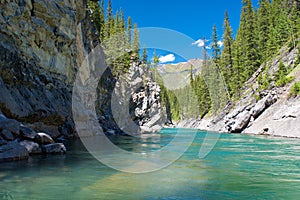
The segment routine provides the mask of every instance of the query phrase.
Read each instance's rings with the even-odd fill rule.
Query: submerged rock
[[[56,144],[51,144],[42,146],[42,149],[44,153],[49,154],[64,154],[66,153],[66,149],[63,143],[54,143]]]

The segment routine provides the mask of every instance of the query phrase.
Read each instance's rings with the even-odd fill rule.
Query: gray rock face
[[[145,82],[142,87],[141,87],[135,92],[131,95],[132,100],[130,108],[131,116],[135,123],[142,127],[144,127],[153,128],[153,132],[159,130],[159,125],[161,130],[163,123],[166,122],[166,117],[160,102],[160,94],[161,90],[159,85],[150,78],[149,78],[144,81]]]
[[[246,106],[237,106],[231,113],[226,116],[225,124],[225,128],[224,131],[227,132],[236,133],[240,133],[244,131],[248,126],[251,126],[254,121],[266,110],[277,101],[278,98],[276,93],[272,92],[268,93],[267,93],[265,97],[256,103],[253,103]],[[252,118],[252,123],[251,121]]]
[[[296,137],[300,137],[299,133],[300,127],[300,97],[289,101],[279,101],[272,106],[261,115],[251,126],[244,130],[245,133],[261,134],[265,134],[279,136]]]
[[[89,26],[86,14],[86,1],[52,0],[54,1],[42,0],[31,1],[33,0],[11,1],[6,0],[1,1],[0,16],[0,64],[1,68],[0,73],[0,108],[4,114],[10,118],[29,124],[34,124],[38,121],[41,125],[38,130],[43,131],[52,126],[56,127],[57,131],[61,134],[71,135],[74,134],[74,127],[72,122],[71,105],[71,87],[74,79],[78,64],[82,61],[84,53],[91,48],[92,43],[86,40],[93,41],[91,32],[92,26]],[[16,130],[10,130],[13,134]]]
[[[2,0],[0,11],[0,119],[1,160],[15,160],[14,155],[20,155],[19,159],[28,157],[28,153],[33,154],[42,152],[47,153],[64,153],[67,149],[61,144],[55,144],[54,140],[61,137],[67,138],[72,137],[76,134],[72,113],[72,87],[77,72],[86,55],[97,43],[99,37],[90,22],[86,9],[86,0],[80,1],[58,0],[28,0],[16,1]],[[159,86],[151,80],[142,80],[145,71],[136,66],[134,70],[130,72],[129,88],[136,88],[138,91],[117,89],[122,97],[124,93],[130,94],[134,100],[127,109],[129,109],[136,124],[142,126],[157,130],[160,123],[158,115],[161,111],[161,107],[159,99]],[[110,130],[115,134],[120,134],[120,127],[115,124],[110,107],[110,98],[116,82],[115,78],[107,74],[103,78],[104,83],[101,93],[103,97],[103,104],[99,106],[99,111],[98,115],[105,131]],[[8,143],[12,140],[20,141],[21,145],[17,143]],[[36,131],[50,133],[48,134],[37,134]],[[140,97],[134,96],[135,92]]]
[[[151,133],[156,132],[161,129],[166,121],[167,121],[166,114],[161,104],[160,99],[160,94],[161,90],[159,85],[151,79],[151,75],[150,70],[143,66],[140,66],[136,63],[134,63],[125,76],[120,78],[116,84],[111,104],[113,111],[112,113],[115,121],[117,122],[118,127],[122,129],[125,133],[136,134],[134,133],[140,134]]]
[[[23,146],[16,142],[11,142],[5,145],[0,146],[0,162],[7,161],[16,161],[28,159],[29,155],[29,154],[26,148]]]
[[[43,152],[47,154],[62,154],[66,153],[66,149],[64,145],[65,144],[60,143],[56,143],[54,144],[44,145],[42,148]]]
[[[98,42],[98,36],[90,22],[86,9],[86,1],[52,0],[38,0],[34,1],[26,0],[20,2],[4,0],[0,9],[0,84],[0,110],[8,117],[16,120],[25,124],[33,130],[48,133],[54,140],[61,137],[69,138],[76,134],[72,113],[72,87],[77,72],[86,55]],[[157,119],[157,113],[155,113],[160,107],[157,91],[158,87],[153,81],[142,80],[145,71],[136,66],[135,70],[129,72],[131,79],[128,86],[134,86],[142,83],[146,86],[137,88],[140,98],[135,99],[130,108],[136,124],[150,127],[157,124],[153,119]],[[106,73],[103,78],[103,87],[100,92],[102,97],[98,115],[104,131],[114,130],[117,135],[122,132],[119,127],[114,121],[110,107],[110,98],[117,79]],[[20,133],[23,140],[33,140],[36,136],[33,131],[21,127]],[[137,91],[128,91],[132,95]],[[15,131],[6,129],[14,134]]]

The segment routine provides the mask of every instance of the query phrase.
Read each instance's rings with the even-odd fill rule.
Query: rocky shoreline
[[[204,118],[203,120],[197,119],[182,120],[175,124],[175,127],[180,128],[193,128],[224,133],[232,133],[256,135],[262,135],[278,137],[300,138],[300,97],[288,100],[286,100],[286,93],[278,95],[273,92],[271,92],[259,101],[248,105],[238,106],[227,114],[221,116]]]
[[[223,133],[236,133],[262,135],[296,138],[300,138],[300,97],[289,97],[289,95],[292,85],[296,82],[300,81],[300,74],[299,70],[292,70],[291,75],[295,77],[294,81],[282,87],[274,87],[270,90],[260,90],[257,81],[259,74],[263,72],[263,64],[246,84],[245,88],[247,88],[242,95],[242,98],[238,101],[234,103],[229,103],[225,109],[217,115],[213,115],[202,119],[193,119],[183,120],[177,123],[175,127],[184,128],[193,128],[218,132]],[[291,50],[283,48],[280,55],[269,63],[271,66],[269,71],[271,75],[276,72],[281,60],[286,66],[290,66],[295,69],[295,61],[297,58],[299,50],[296,48]]]
[[[8,119],[2,114],[0,114],[0,162],[7,161],[13,161],[26,160],[30,155],[55,154],[66,154],[66,148],[64,144],[59,142],[65,141],[61,138],[56,139],[56,143],[48,134],[36,131],[13,119]]]

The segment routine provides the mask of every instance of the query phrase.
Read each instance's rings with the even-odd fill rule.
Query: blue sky
[[[120,8],[123,8],[126,16],[132,16],[133,21],[137,23],[139,28],[148,27],[157,27],[171,29],[186,35],[195,41],[204,37],[205,36],[208,40],[210,39],[213,25],[216,24],[218,29],[218,34],[220,41],[223,33],[223,29],[222,27],[224,18],[224,14],[227,9],[234,32],[236,32],[239,24],[240,14],[242,5],[241,0],[189,0],[185,1],[157,0],[112,0],[114,11]],[[173,52],[164,52],[158,50],[158,55],[165,56]],[[174,54],[176,59],[173,62],[182,61],[179,55]],[[189,56],[185,56],[187,60],[195,57],[194,52]],[[161,40],[162,43],[166,38],[162,37],[157,37],[156,40]],[[258,5],[258,0],[253,0],[254,7]],[[173,45],[179,41],[176,40]],[[149,46],[149,43],[143,45]],[[176,47],[179,48],[186,48],[184,47]],[[187,45],[186,43],[181,45]]]

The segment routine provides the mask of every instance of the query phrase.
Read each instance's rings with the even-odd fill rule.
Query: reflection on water
[[[156,172],[141,175],[123,173],[109,168],[101,164],[90,155],[78,140],[68,146],[71,150],[64,156],[34,157],[27,161],[12,163],[0,163],[0,199],[105,199],[208,199],[298,199],[300,194],[300,144],[300,140],[279,138],[271,138],[234,135],[222,135],[213,151],[204,159],[199,159],[198,155],[205,133],[199,132],[194,142],[187,152],[177,161],[169,167]],[[150,138],[112,137],[112,141],[124,149],[137,152],[153,151],[159,149],[171,141],[176,131],[170,129],[164,131],[163,134]]]

